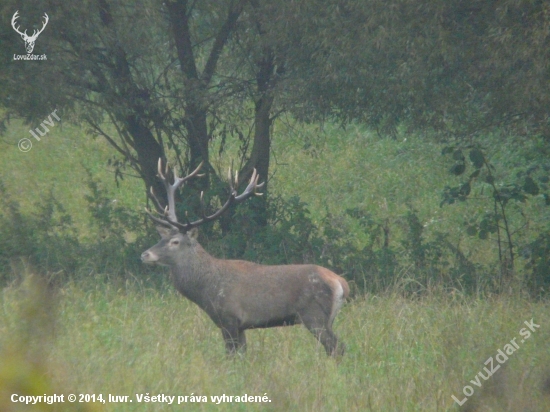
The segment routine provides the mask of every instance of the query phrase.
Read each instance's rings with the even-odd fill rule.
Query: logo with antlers
[[[42,28],[39,30],[34,29],[32,36],[27,35],[27,29],[23,32],[19,31],[19,26],[16,26],[16,21],[19,16],[17,10],[13,15],[11,23],[14,30],[21,36],[25,43],[26,50],[28,54],[32,53],[34,48],[36,39],[45,28],[48,23],[49,19],[48,15],[44,12],[44,20]]]

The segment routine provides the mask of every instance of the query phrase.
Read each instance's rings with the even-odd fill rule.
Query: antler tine
[[[263,194],[256,193],[256,189],[263,187],[263,186],[265,182],[258,184],[259,176],[256,171],[256,169],[254,169],[249,183],[246,188],[241,195],[237,196],[235,199],[240,202],[240,201],[244,200],[253,194],[261,196]]]
[[[187,223],[183,224],[178,222],[175,212],[175,191],[186,181],[196,176],[205,162],[201,162],[197,168],[187,176],[180,178],[174,172],[174,183],[170,184],[166,176],[169,170],[168,164],[165,169],[165,173],[162,172],[162,162],[159,158],[158,169],[159,177],[164,184],[167,192],[168,205],[164,210],[164,220],[153,215],[147,210],[148,215],[157,223],[165,226],[178,229],[185,232],[206,222],[214,220],[227,210],[232,203],[239,203],[252,195],[262,195],[255,191],[264,185],[265,181],[259,184],[259,176],[255,168],[254,169],[249,183],[244,191],[238,197],[235,187],[238,183],[238,172],[236,172],[233,180],[231,167],[228,172],[228,177],[230,188],[230,192],[229,197],[221,208],[211,215],[206,215],[206,208],[204,202],[204,192],[201,192],[200,201],[202,209],[202,218],[194,222],[190,222],[186,215]],[[151,195],[160,210],[160,203],[151,189]]]
[[[160,157],[157,166],[158,176],[165,186],[168,204],[165,208],[163,208],[152,187],[150,191],[150,196],[153,200],[158,211],[164,215],[165,219],[161,219],[153,215],[147,210],[148,215],[157,223],[168,227],[186,230],[186,225],[182,225],[178,223],[177,216],[175,212],[175,192],[188,180],[193,177],[197,176],[199,171],[203,165],[204,161],[200,163],[198,167],[190,174],[184,177],[179,178],[174,170],[174,181],[171,185],[168,178],[170,168],[167,161],[163,173],[162,160]]]
[[[157,168],[157,172],[160,179],[164,181],[165,179],[165,177],[162,171],[162,158],[160,158],[158,159]],[[169,163],[166,163],[166,167],[168,164]]]
[[[201,209],[203,218],[207,217],[206,216],[206,206],[205,206],[203,197],[204,193],[205,192],[201,191],[200,198]],[[192,223],[190,222],[188,221],[188,223]]]
[[[260,177],[258,173],[255,180],[255,189],[258,189],[263,187],[265,183],[265,182],[258,184],[259,177]],[[263,193],[254,193],[257,195],[263,195]]]
[[[159,213],[164,210],[161,203],[155,194],[152,185],[150,188],[149,195],[149,199],[150,197],[153,201],[155,205],[155,207]]]
[[[149,217],[156,223],[162,226],[167,227],[172,229],[176,229],[177,227],[167,220],[161,219],[157,217],[146,208],[145,209],[145,210]]]
[[[204,161],[201,162],[195,170],[188,175],[184,177],[178,177],[174,169],[174,183],[170,184],[167,176],[169,172],[169,166],[167,161],[165,168],[165,173],[162,172],[162,159],[159,158],[158,167],[158,171],[159,177],[164,184],[167,194],[168,208],[165,212],[165,216],[167,216],[169,223],[173,225],[178,223],[177,216],[175,212],[175,192],[188,180],[198,175],[198,173],[202,167],[204,163]]]
[[[187,211],[186,210],[184,217],[185,215],[185,219],[187,223],[187,225],[191,224],[190,220],[189,219]]]
[[[230,193],[232,193],[235,191],[235,187],[238,187],[238,183],[233,178],[233,161],[231,161],[231,164],[229,168],[228,167],[227,178],[230,189]]]
[[[259,176],[254,168],[250,182],[241,195],[237,196],[237,193],[233,186],[231,178],[229,181],[231,189],[229,198],[221,208],[210,216],[205,215],[205,210],[202,193],[201,196],[201,204],[203,208],[203,217],[197,221],[189,222],[185,225],[176,224],[175,222],[171,222],[183,230],[187,231],[204,223],[214,220],[226,211],[232,203],[239,203],[254,194],[261,195],[261,194],[256,193],[256,189],[262,187],[265,183],[258,184]],[[231,171],[229,171],[229,176],[231,177]]]
[[[231,187],[233,190],[236,186],[238,189],[239,184],[238,177],[238,170],[235,170],[234,179],[232,175],[233,167],[233,160],[232,160],[230,169],[229,169],[228,173],[228,177],[231,185],[233,185]]]
[[[195,170],[188,175],[186,177],[182,178],[184,182],[196,176],[198,177],[202,177],[204,175],[202,174],[199,175],[198,173],[204,164],[204,159],[197,167]]]
[[[165,170],[163,173],[162,161],[161,157],[160,159],[159,157],[157,168],[157,174],[160,179],[163,183],[168,194],[169,189],[171,185],[168,181],[167,177],[169,170],[169,166],[167,161],[165,165]]]

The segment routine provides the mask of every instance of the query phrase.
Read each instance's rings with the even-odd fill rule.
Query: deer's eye
[[[179,245],[180,242],[179,239],[174,239],[169,242],[173,245]]]

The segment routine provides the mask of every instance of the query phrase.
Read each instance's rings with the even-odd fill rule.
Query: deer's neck
[[[219,284],[220,280],[219,272],[215,267],[215,259],[204,250],[201,246],[197,244],[184,255],[176,265],[171,268],[172,276],[177,290],[185,296],[202,307],[205,300],[208,300],[210,295],[216,294],[215,291]]]

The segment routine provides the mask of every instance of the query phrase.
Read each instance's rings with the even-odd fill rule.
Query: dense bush
[[[89,227],[79,230],[61,203],[51,192],[47,197],[36,200],[33,209],[34,213],[24,213],[21,209],[20,204],[12,198],[0,181],[0,281],[8,281],[14,273],[19,273],[21,265],[31,265],[36,272],[46,274],[51,280],[62,281],[73,277],[88,276],[100,273],[108,273],[110,278],[124,276],[129,273],[146,272],[139,260],[139,255],[153,240],[145,235],[142,218],[119,207],[107,197],[96,181],[90,177],[88,183],[91,194],[86,196],[89,205],[90,219]]]
[[[2,182],[0,180],[0,263],[2,280],[5,280],[11,268],[16,268],[18,264],[27,261],[38,268],[53,273],[61,271],[68,273],[74,272],[78,267],[80,251],[80,246],[77,235],[70,216],[66,212],[60,202],[50,193],[48,197],[35,203],[35,213],[29,214],[23,214],[17,201],[13,200],[7,192]]]

